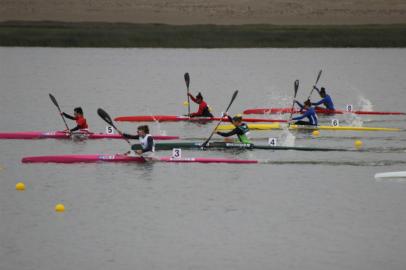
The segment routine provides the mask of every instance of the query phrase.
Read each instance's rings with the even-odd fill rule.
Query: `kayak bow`
[[[376,173],[374,177],[377,179],[392,178],[406,178],[406,171],[399,171],[397,172],[390,172],[380,173]]]
[[[127,155],[113,154],[114,155],[104,154],[99,155],[64,155],[42,156],[38,156],[24,157],[22,160],[23,163],[96,163],[100,162],[127,163],[145,163],[146,161],[143,157],[125,156]],[[199,157],[193,158],[183,158],[161,157],[157,157],[150,161],[156,162],[179,163],[219,163],[242,164],[248,164],[259,163],[259,161],[255,160],[227,159],[228,158],[203,158]]]

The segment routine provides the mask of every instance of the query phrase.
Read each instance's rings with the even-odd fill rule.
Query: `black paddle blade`
[[[185,73],[184,76],[184,78],[187,88],[189,88],[190,82],[190,78],[189,73]]]
[[[111,118],[107,112],[100,108],[97,111],[98,115],[107,123],[112,126],[115,127],[115,126]]]
[[[236,90],[233,94],[233,95],[229,104],[225,112],[229,112],[228,111],[234,101],[238,94],[238,90]]]
[[[294,85],[294,97],[296,97],[298,91],[299,85],[299,80],[295,80]]]
[[[315,85],[317,85],[318,82],[321,76],[322,72],[322,70],[320,70],[318,74],[318,77],[317,77]]]
[[[216,126],[209,137],[208,138],[201,146],[203,148],[205,148],[216,131],[217,127],[219,126],[223,119],[224,118],[221,118]],[[238,91],[237,89],[233,94],[233,95],[227,108],[225,111],[225,113],[228,112],[228,111],[236,97],[237,97]]]
[[[57,102],[55,97],[51,94],[49,92],[49,96],[54,105],[59,108],[58,102]]]

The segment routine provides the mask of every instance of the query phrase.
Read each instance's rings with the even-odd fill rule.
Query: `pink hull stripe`
[[[35,131],[30,132],[0,132],[0,139],[46,139],[50,138],[55,139],[71,139],[66,133],[58,131],[47,132]],[[122,136],[118,134],[93,133],[92,133],[87,134],[83,134],[87,136],[87,139],[122,139]],[[171,136],[153,135],[153,138],[157,140],[175,140],[180,138],[177,136]]]
[[[44,156],[40,156],[24,157],[22,160],[23,163],[86,163],[109,162],[115,162],[128,163],[132,162],[139,163],[143,163],[145,162],[144,158],[140,157],[130,157],[123,155],[118,154],[114,155],[110,155],[106,154],[102,155],[96,155],[62,155]],[[220,163],[243,164],[249,164],[258,163],[258,160],[241,160],[237,159],[217,158],[180,158],[176,159],[171,157],[160,157],[153,160],[155,162],[182,163]]]

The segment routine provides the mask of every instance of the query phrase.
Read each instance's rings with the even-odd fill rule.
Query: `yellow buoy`
[[[58,212],[64,212],[65,210],[65,206],[62,204],[57,204],[55,207],[55,211]]]
[[[314,130],[312,133],[313,136],[316,137],[320,135],[320,131],[318,130]]]
[[[188,106],[189,104],[189,102],[188,101],[184,101],[183,104],[184,106]]]
[[[25,189],[25,184],[22,182],[20,182],[16,184],[16,190],[20,191],[24,191]]]
[[[355,147],[357,148],[361,148],[363,144],[364,143],[360,140],[356,140],[354,143]]]

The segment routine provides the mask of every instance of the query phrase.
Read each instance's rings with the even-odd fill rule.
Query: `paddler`
[[[295,100],[294,102],[301,108],[302,114],[301,116],[296,117],[292,118],[293,121],[297,121],[293,124],[300,125],[310,125],[317,126],[318,124],[317,113],[316,115],[315,109],[311,106],[312,104],[310,100],[309,99],[305,101],[303,105],[299,102]],[[303,121],[304,117],[308,119],[308,121]]]
[[[70,132],[79,131],[77,130],[81,131],[88,132],[88,127],[86,119],[84,117],[83,111],[81,107],[77,107],[75,108],[74,109],[74,116],[72,116],[64,112],[61,113],[65,118],[76,121],[77,126],[71,129],[70,128]]]
[[[192,100],[194,102],[200,105],[198,111],[189,115],[191,117],[213,117],[207,104],[203,99],[203,97],[200,92],[199,92],[195,98],[192,94],[188,93],[188,95]]]
[[[313,103],[312,104],[312,105],[317,106],[322,104],[324,105],[326,110],[335,110],[333,102],[331,97],[329,96],[331,95],[326,94],[325,88],[323,87],[320,88],[320,90],[315,86],[314,85],[314,89],[317,90],[317,91],[322,99],[320,101]]]
[[[228,114],[224,113],[223,117],[227,116],[229,120],[235,127],[232,131],[228,132],[217,132],[218,135],[225,137],[229,137],[235,135],[237,135],[239,142],[246,144],[251,144],[251,143],[247,136],[249,132],[249,129],[247,124],[242,122],[243,120],[241,114],[238,114],[231,118]]]
[[[142,149],[136,150],[135,149],[135,153],[141,156],[141,155],[145,157],[152,156],[153,152],[155,152],[155,145],[154,140],[151,134],[149,134],[149,129],[148,125],[142,125],[137,127],[137,135],[133,135],[124,133],[120,134],[125,138],[130,139],[138,139]],[[127,155],[131,152],[130,151],[126,153]]]

